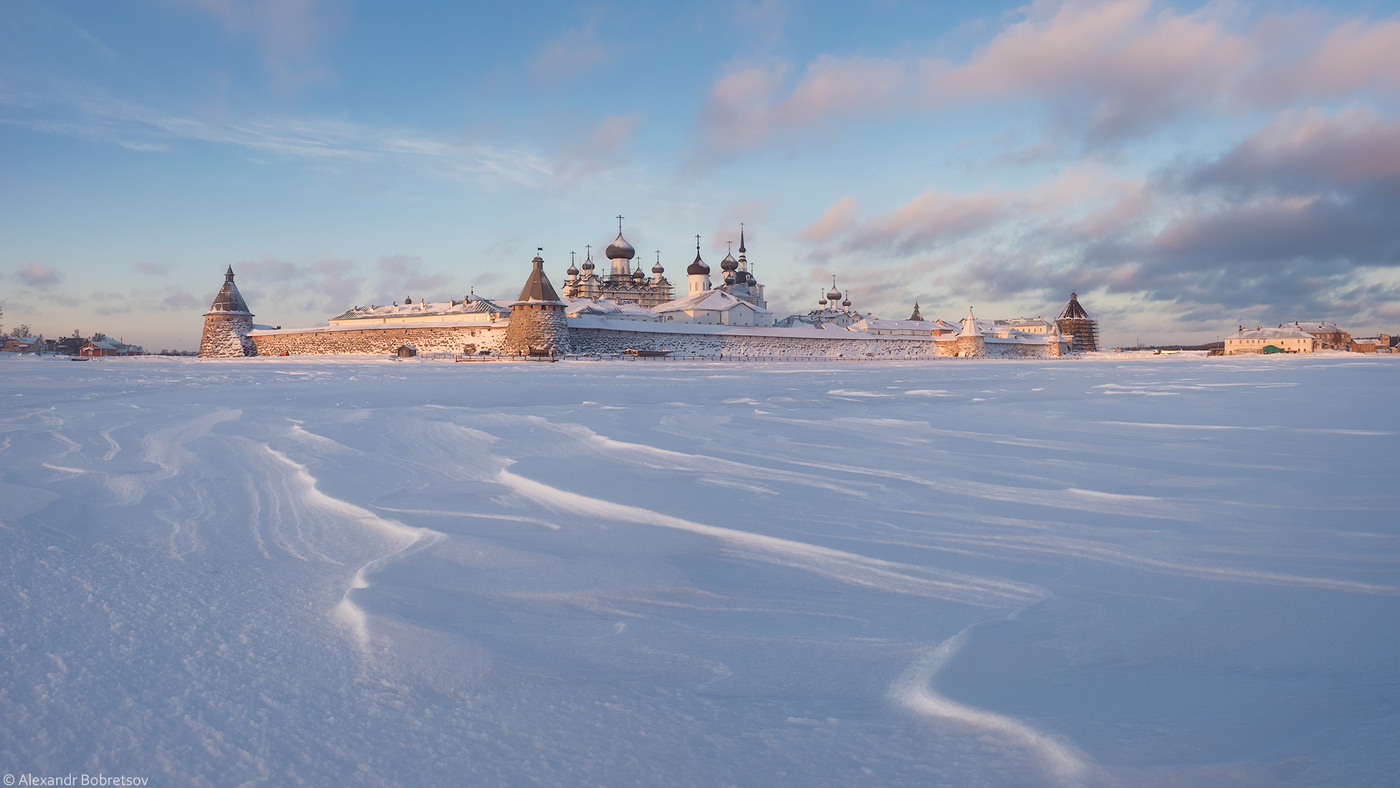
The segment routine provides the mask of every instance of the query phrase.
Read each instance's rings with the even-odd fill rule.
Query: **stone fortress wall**
[[[947,338],[942,341],[909,337],[833,337],[783,336],[773,329],[746,331],[731,328],[723,332],[649,331],[636,324],[611,328],[598,326],[604,321],[594,321],[592,326],[572,326],[551,332],[548,341],[564,353],[616,355],[628,350],[669,351],[674,355],[734,358],[849,358],[910,359],[963,356],[974,357],[1052,357],[1058,355],[1058,344],[1032,345],[972,337]],[[391,354],[406,344],[423,353],[471,353],[487,350],[506,355],[521,355],[542,341],[534,333],[520,334],[525,344],[517,348],[508,340],[509,331],[503,320],[487,326],[437,326],[389,327],[346,330],[310,329],[262,330],[251,333],[257,355]]]
[[[297,329],[253,332],[249,338],[256,347],[256,354],[261,356],[346,354],[391,355],[401,346],[408,345],[423,353],[473,353],[482,350],[500,351],[505,339],[505,329],[477,326],[436,326],[392,327],[343,330],[311,329]]]
[[[845,322],[812,317],[791,325],[748,326],[702,322],[658,322],[612,319],[602,314],[566,315],[567,304],[561,301],[545,273],[543,259],[538,253],[518,299],[510,305],[509,318],[482,322],[420,322],[425,313],[403,321],[385,317],[379,323],[338,320],[325,327],[294,329],[254,327],[246,304],[234,286],[232,269],[227,270],[225,286],[206,317],[206,345],[200,355],[313,355],[340,354],[391,355],[406,345],[421,353],[475,354],[485,352],[505,356],[585,354],[618,355],[629,351],[708,358],[803,359],[807,358],[908,359],[947,357],[1057,357],[1069,349],[1056,332],[1038,335],[1009,329],[985,333],[970,311],[961,332],[953,333],[947,323],[933,323],[927,332],[911,332],[909,325],[881,325],[877,319],[855,321],[856,314],[846,310]],[[834,287],[828,296],[839,296]]]

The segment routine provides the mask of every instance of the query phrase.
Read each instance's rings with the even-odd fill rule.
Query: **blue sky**
[[[607,244],[622,213],[630,240],[679,282],[700,233],[706,259],[716,263],[745,221],[751,260],[779,314],[808,310],[833,274],[861,310],[903,318],[918,300],[924,315],[956,319],[972,304],[982,317],[1054,316],[1075,289],[1111,344],[1214,339],[1239,325],[1329,318],[1361,334],[1400,328],[1400,16],[1394,3],[1271,4],[834,2],[437,4],[339,3],[314,0],[144,0],[80,3],[12,1],[0,6],[0,303],[5,331],[25,322],[48,336],[101,330],[154,349],[196,347],[204,311],[230,262],[259,323],[312,326],[355,304],[479,294],[512,298],[541,246],[552,278],[561,280],[571,252]]]

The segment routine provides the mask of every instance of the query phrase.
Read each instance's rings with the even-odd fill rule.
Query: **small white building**
[[[1255,354],[1269,352],[1310,353],[1316,351],[1317,341],[1312,334],[1295,325],[1281,325],[1276,328],[1257,327],[1253,329],[1240,328],[1236,333],[1224,337],[1224,355]],[[1272,347],[1276,350],[1265,350]]]
[[[852,325],[850,329],[882,336],[942,336],[954,334],[960,330],[956,327],[941,320],[928,321],[924,320],[887,320],[867,316]]]
[[[773,313],[721,290],[711,289],[697,292],[656,307],[655,311],[660,314],[662,322],[746,326],[769,326],[773,324]]]
[[[481,297],[469,293],[462,301],[434,302],[419,301],[415,303],[408,297],[403,305],[396,302],[389,306],[357,306],[328,320],[329,325],[337,327],[352,327],[376,324],[405,324],[410,325],[427,324],[489,323],[509,316],[509,310]]]
[[[1052,324],[1040,317],[1032,318],[1021,318],[993,321],[994,330],[1009,329],[1026,334],[1047,335],[1051,333]]]

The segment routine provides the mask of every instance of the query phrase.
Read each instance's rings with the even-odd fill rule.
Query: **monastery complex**
[[[737,259],[731,250],[720,263],[717,277],[702,259],[698,236],[695,259],[687,268],[683,294],[677,293],[658,260],[645,275],[634,247],[623,238],[619,216],[619,235],[605,250],[609,271],[600,275],[589,249],[581,265],[572,260],[558,290],[547,275],[542,255],[537,254],[517,299],[495,302],[471,293],[459,300],[358,306],[328,320],[327,326],[289,329],[254,324],[251,311],[235,285],[232,267],[205,318],[201,357],[240,357],[260,355],[449,353],[470,356],[664,355],[771,359],[796,358],[1057,357],[1097,348],[1097,325],[1085,312],[1074,294],[1056,322],[1035,318],[985,320],[969,314],[955,323],[923,318],[916,303],[908,320],[886,320],[858,312],[835,284],[819,298],[815,310],[778,319],[768,307],[764,286],[752,274],[742,228]]]

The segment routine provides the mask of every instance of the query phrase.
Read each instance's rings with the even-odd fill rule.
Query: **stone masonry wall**
[[[629,349],[651,351],[670,350],[674,355],[737,358],[751,357],[768,358],[924,358],[937,355],[938,351],[933,342],[894,338],[819,339],[757,336],[635,332],[575,327],[570,330],[575,352],[608,355],[617,354]]]
[[[252,316],[245,315],[213,314],[206,316],[201,341],[199,356],[203,358],[233,358],[257,355],[257,350],[247,335],[253,329]]]
[[[1010,344],[983,341],[980,350],[959,339],[940,342],[893,337],[835,339],[774,337],[719,334],[654,333],[631,331],[572,327],[567,329],[570,352],[616,356],[626,350],[671,350],[674,355],[737,358],[837,358],[914,359],[958,355],[959,350],[974,351],[974,357],[1045,357],[1055,355],[1053,346]],[[251,336],[257,355],[304,354],[390,354],[406,343],[425,353],[439,352],[462,353],[467,346],[474,350],[489,349],[514,355],[507,347],[507,328],[478,326],[468,327],[402,327],[328,331],[283,332]],[[543,346],[542,335],[532,335],[536,347]]]
[[[439,352],[462,353],[470,347],[472,352],[484,349],[499,350],[505,338],[505,329],[479,326],[455,327],[400,327],[334,331],[314,331],[257,335],[250,338],[256,345],[258,355],[280,355],[284,352],[295,355],[346,354],[388,355],[394,353],[401,345],[410,345],[425,353]]]
[[[550,351],[561,354],[570,352],[570,330],[562,305],[549,303],[523,303],[512,306],[510,322],[501,351],[508,355],[526,355],[532,348]]]

